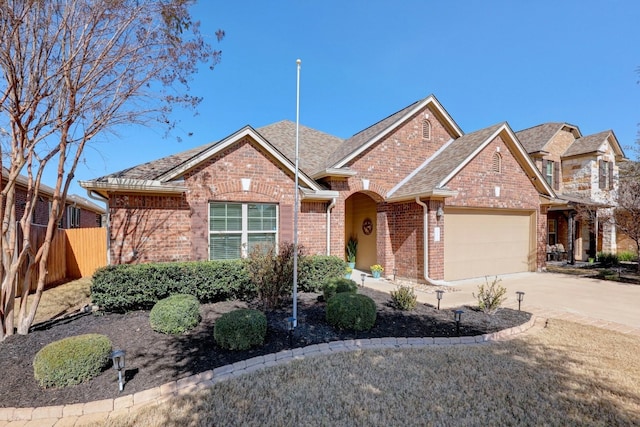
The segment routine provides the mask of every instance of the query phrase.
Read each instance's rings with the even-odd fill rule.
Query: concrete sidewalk
[[[555,273],[519,273],[499,276],[501,285],[507,288],[507,299],[504,306],[517,309],[516,290],[525,292],[522,309],[540,315],[558,317],[562,313],[629,326],[640,331],[640,286]],[[478,285],[485,283],[484,277],[459,281],[448,282],[446,287],[433,287],[433,291],[426,287],[417,289],[416,293],[420,302],[437,305],[435,289],[445,289],[441,302],[441,309],[466,305],[477,305],[477,299],[473,297],[473,293],[477,293]],[[373,278],[368,274],[365,280],[365,286],[385,292],[393,291],[397,286],[390,280]],[[360,279],[360,271],[354,271],[353,279]],[[491,276],[489,283],[494,280]]]

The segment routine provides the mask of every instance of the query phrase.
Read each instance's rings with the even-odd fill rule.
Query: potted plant
[[[345,249],[346,251],[347,260],[348,264],[351,269],[355,268],[356,256],[358,242],[356,237],[351,236],[348,241]]]
[[[347,266],[345,272],[345,278],[347,279],[351,279],[351,277],[353,269],[351,267]]]
[[[381,277],[381,273],[385,270],[384,269],[381,265],[377,264],[370,266],[373,278],[379,278]]]

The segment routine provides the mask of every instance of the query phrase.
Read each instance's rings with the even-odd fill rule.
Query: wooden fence
[[[96,269],[107,265],[106,242],[106,228],[81,228],[77,229],[59,229],[55,230],[51,245],[47,266],[47,276],[45,280],[45,286],[49,287],[69,279],[76,279],[93,275]],[[33,247],[38,248],[43,244],[46,234],[46,226],[32,225],[30,232],[30,240]],[[30,290],[35,291],[37,287],[37,272],[31,280]],[[18,241],[22,243],[22,233],[18,232]]]

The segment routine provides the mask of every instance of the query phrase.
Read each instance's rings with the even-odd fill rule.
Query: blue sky
[[[283,119],[295,120],[296,59],[301,58],[300,124],[346,138],[417,100],[434,93],[460,127],[468,133],[506,120],[515,131],[549,121],[564,121],[578,126],[585,135],[612,128],[623,146],[635,145],[640,120],[639,49],[640,39],[640,3],[636,0],[439,1],[287,0],[237,2],[201,0],[192,10],[215,46],[223,50],[222,61],[213,72],[203,68],[192,83],[193,93],[205,97],[195,117],[191,111],[178,113],[181,123],[172,136],[163,139],[163,130],[134,127],[119,130],[119,134],[86,150],[84,163],[77,168],[76,179],[87,180],[223,138],[247,124],[257,128]],[[219,28],[226,30],[226,38],[218,45],[213,34]],[[85,191],[75,184],[71,192],[85,196]]]

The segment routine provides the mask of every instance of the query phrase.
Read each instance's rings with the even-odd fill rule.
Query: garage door
[[[455,210],[445,210],[445,228],[444,232],[445,248],[445,280],[457,280],[467,278],[490,276],[519,272],[530,271],[535,264],[535,246],[532,239],[535,221],[534,213],[529,211],[523,212],[483,211]]]

